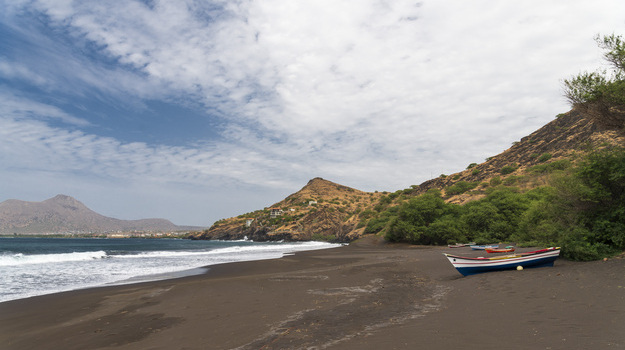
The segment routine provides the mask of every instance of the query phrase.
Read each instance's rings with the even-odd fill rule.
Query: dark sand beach
[[[580,263],[558,259],[554,267],[497,272],[463,277],[450,265],[441,252],[472,253],[469,248],[428,247],[387,244],[374,237],[368,237],[342,248],[304,252],[274,260],[228,264],[211,267],[207,274],[171,280],[76,291],[0,303],[0,349],[362,349],[612,349],[625,348],[625,259]]]

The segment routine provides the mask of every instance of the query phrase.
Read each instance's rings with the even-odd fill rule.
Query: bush
[[[518,165],[514,164],[516,165],[508,165],[501,168],[500,173],[503,175],[511,174],[512,173],[518,169]]]
[[[592,233],[582,228],[577,228],[568,234],[563,236],[560,242],[560,245],[562,249],[561,253],[563,257],[571,260],[582,261],[587,261],[598,260],[604,257],[613,255],[616,250],[602,243],[594,242],[589,242],[592,238]]]
[[[478,182],[476,182],[460,181],[455,184],[451,186],[446,189],[446,194],[451,195],[455,195],[463,193],[468,191],[478,186]]]
[[[373,216],[376,215],[374,211],[370,209],[364,209],[360,214],[360,218],[363,219],[368,219]]]
[[[558,160],[550,163],[536,165],[528,169],[529,172],[535,174],[545,174],[560,170],[565,170],[571,166],[571,161],[567,159]]]
[[[544,153],[538,158],[538,162],[544,162],[552,158],[552,155],[549,153]]]
[[[397,216],[390,224],[386,235],[388,240],[397,241],[404,241],[413,243],[424,244],[428,240],[422,240],[421,237],[426,228],[444,214],[450,205],[444,202],[439,192],[428,192],[418,197],[413,198],[399,206]]]
[[[426,227],[420,238],[420,244],[439,245],[449,244],[457,242],[467,242],[468,240],[465,234],[463,223],[458,220],[452,215],[446,215],[435,221]]]
[[[491,186],[497,186],[501,184],[502,182],[501,178],[498,176],[496,176],[492,178],[491,179],[489,182]]]
[[[583,186],[578,189],[578,205],[581,223],[596,235],[595,239],[599,242],[613,246],[621,250],[625,250],[625,148],[612,148],[593,153],[582,162],[574,175],[579,179]]]
[[[368,221],[366,227],[364,231],[364,233],[369,234],[376,234],[382,231],[388,223],[390,221],[390,217],[382,217],[378,218],[374,218]]]
[[[503,180],[503,184],[506,186],[511,186],[518,182],[519,176],[509,176]]]

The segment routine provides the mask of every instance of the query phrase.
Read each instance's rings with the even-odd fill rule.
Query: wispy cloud
[[[57,107],[44,104],[21,97],[15,95],[5,87],[0,86],[0,116],[21,119],[37,119],[42,120],[51,119],[55,119],[67,124],[78,126],[87,126],[91,124],[88,121],[67,113]]]
[[[4,91],[2,113],[3,147],[29,141],[10,164],[33,168],[47,167],[135,181],[140,178],[157,183],[203,184],[223,182],[291,191],[318,175],[366,190],[396,190],[441,174],[462,170],[467,165],[499,152],[568,109],[560,91],[560,79],[601,62],[591,38],[598,33],[623,32],[625,3],[616,0],[570,1],[563,4],[534,0],[520,2],[403,0],[303,1],[126,1],[122,2],[34,0],[23,4],[12,2],[3,18],[8,27],[31,42],[41,57],[30,55],[24,63],[12,56],[0,57],[0,78],[26,81],[50,93],[63,92],[63,98],[88,92],[103,100],[132,105],[154,98],[176,104],[192,104],[205,110],[207,120],[218,126],[219,139],[191,139],[185,147],[122,141],[77,128],[98,123],[32,97]],[[59,34],[40,36],[37,25],[24,26],[32,16],[39,16],[41,23]],[[74,130],[48,124],[49,117],[74,126]]]

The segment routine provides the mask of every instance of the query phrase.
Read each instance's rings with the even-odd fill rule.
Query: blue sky
[[[361,190],[396,191],[424,181],[443,173],[452,174],[499,152],[569,109],[561,90],[561,80],[582,71],[604,67],[593,37],[598,34],[625,34],[625,2],[618,0],[576,1],[433,1],[327,0],[305,1],[122,1],[0,0],[0,121],[0,201],[12,198],[39,202],[60,193],[73,196],[101,214],[123,219],[162,217],[179,224],[208,226],[220,218],[233,216],[274,204],[318,176]]]

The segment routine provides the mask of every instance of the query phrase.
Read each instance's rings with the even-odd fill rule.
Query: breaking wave
[[[83,252],[62,253],[52,254],[42,254],[28,255],[20,253],[16,254],[7,253],[0,255],[0,266],[11,266],[35,264],[39,264],[56,263],[78,261],[87,261],[107,258],[108,254],[104,251],[100,250],[101,251]]]

